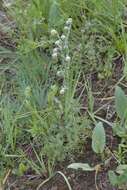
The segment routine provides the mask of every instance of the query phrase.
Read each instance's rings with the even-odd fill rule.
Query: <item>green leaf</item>
[[[18,172],[19,176],[21,176],[26,172],[28,168],[25,164],[21,163],[19,165]]]
[[[68,168],[77,169],[75,170],[82,169],[84,171],[94,171],[95,169],[95,167],[91,167],[89,164],[85,163],[72,163],[74,164],[70,164],[68,167]]]
[[[124,171],[121,175],[117,176],[113,171],[109,171],[108,173],[109,179],[110,181],[113,186],[119,186],[127,184],[127,169],[125,169],[125,166],[121,166],[124,167]]]
[[[104,128],[102,123],[100,121],[96,126],[93,131],[92,138],[92,148],[94,152],[98,153],[102,153],[104,150],[106,142],[106,137]]]
[[[125,170],[124,171],[119,177],[118,175],[118,185],[122,185],[127,184],[127,169]]]
[[[63,21],[61,11],[60,4],[55,0],[53,0],[53,1],[50,8],[49,15],[49,23],[50,27],[55,27],[60,25]]]
[[[124,92],[121,88],[117,86],[115,92],[115,103],[116,109],[118,116],[122,119],[124,119],[127,114],[127,98]]]
[[[115,134],[120,137],[122,138],[126,138],[127,134],[126,133],[126,128],[125,128],[121,125],[119,125],[119,122],[118,124],[114,124],[113,129],[114,134]]]
[[[115,171],[111,171],[111,169],[108,173],[109,179],[111,184],[114,186],[118,185],[118,178],[114,172]]]
[[[119,165],[116,169],[116,171],[118,174],[122,174],[126,171],[124,170],[127,170],[127,164],[123,164]]]

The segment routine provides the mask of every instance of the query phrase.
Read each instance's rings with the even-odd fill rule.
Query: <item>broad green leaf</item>
[[[108,173],[109,179],[111,184],[114,186],[118,185],[118,178],[116,174],[114,173],[115,172],[110,170]]]
[[[121,175],[117,176],[114,172],[115,171],[109,171],[108,173],[109,179],[112,185],[115,186],[119,186],[127,184],[127,169],[125,169],[123,173]]]
[[[127,169],[125,170],[124,171],[119,177],[118,175],[118,185],[122,185],[126,184],[127,186]]]
[[[104,128],[102,123],[100,121],[96,126],[93,131],[92,138],[92,148],[94,152],[98,153],[102,153],[104,150],[106,142],[106,137]]]
[[[91,167],[89,164],[85,163],[72,163],[74,164],[70,164],[68,167],[68,168],[77,169],[75,170],[82,169],[84,171],[94,171],[95,169],[95,167]]]
[[[117,86],[115,92],[115,102],[116,110],[118,115],[122,120],[127,114],[127,98],[124,92],[121,88]]]
[[[126,171],[124,170],[127,170],[127,164],[122,164],[118,166],[116,170],[116,171],[118,174],[122,174]]]

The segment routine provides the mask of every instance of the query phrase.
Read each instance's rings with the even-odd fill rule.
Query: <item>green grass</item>
[[[65,0],[52,1],[40,0],[24,1],[16,0],[9,9],[8,12],[16,23],[17,28],[12,33],[13,39],[17,45],[14,53],[5,48],[0,47],[0,55],[2,59],[9,58],[9,62],[5,60],[5,64],[0,64],[0,168],[1,182],[9,168],[15,176],[20,176],[30,170],[39,175],[43,174],[50,175],[54,172],[56,164],[63,161],[66,158],[72,158],[75,151],[80,152],[82,145],[91,132],[91,120],[86,113],[82,113],[82,99],[87,93],[88,105],[88,113],[93,116],[92,120],[96,122],[93,114],[94,108],[94,98],[92,92],[92,85],[90,80],[86,81],[86,76],[93,73],[97,73],[97,79],[107,80],[112,78],[114,60],[121,56],[123,57],[123,76],[126,76],[126,71],[127,65],[126,60],[127,46],[126,23],[126,2],[123,0],[93,0],[89,1],[78,0],[80,1],[73,0],[69,1]],[[54,43],[61,38],[61,34],[65,35],[65,41],[60,41],[60,47]],[[58,54],[56,60],[53,60],[53,55],[54,48],[58,48]],[[54,28],[59,34],[52,37],[51,32]],[[32,156],[28,157],[27,146],[32,150]],[[72,18],[72,26],[67,23],[68,18]],[[70,61],[65,60],[69,55]]]

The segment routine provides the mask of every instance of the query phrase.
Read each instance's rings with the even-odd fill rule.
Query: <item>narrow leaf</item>
[[[117,86],[115,92],[115,103],[116,109],[118,116],[122,119],[124,119],[127,114],[127,98],[124,92],[121,88]]]
[[[55,0],[54,0],[51,5],[49,13],[49,23],[50,27],[54,27],[59,26],[62,22],[63,21],[61,13],[60,4]]]
[[[82,169],[84,171],[94,171],[95,169],[95,167],[91,167],[89,164],[85,163],[75,163],[71,164],[67,167],[69,168],[76,169],[74,170]]]

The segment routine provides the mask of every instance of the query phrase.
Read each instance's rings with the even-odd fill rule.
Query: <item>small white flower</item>
[[[57,60],[58,56],[58,54],[57,53],[53,53],[52,55],[52,59],[55,60]]]
[[[66,37],[65,35],[62,35],[61,38],[63,41],[67,38]]]
[[[57,71],[56,75],[59,77],[63,77],[64,75],[64,71],[60,70],[62,71]]]
[[[72,18],[68,18],[67,22],[66,20],[66,25],[69,25],[69,27],[72,23]]]
[[[58,48],[54,48],[53,50],[53,54],[56,53],[58,53],[59,49]]]
[[[64,29],[65,32],[68,32],[69,31],[69,27],[67,26],[65,26]]]
[[[65,61],[69,63],[71,60],[70,56],[66,56]]]
[[[57,36],[58,34],[58,32],[54,29],[52,29],[51,32],[51,36]]]
[[[83,29],[81,29],[81,33],[84,34],[85,32],[85,30]]]
[[[60,91],[60,94],[63,95],[66,93],[64,92],[68,89],[66,87],[62,87]]]
[[[3,5],[8,8],[10,8],[13,3],[12,1],[3,1]]]
[[[57,40],[55,43],[56,46],[61,46],[61,40]]]
[[[62,96],[65,92],[65,88],[61,88],[60,93]]]

